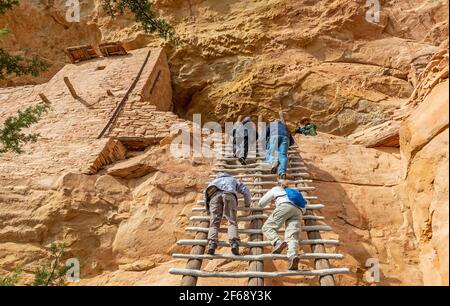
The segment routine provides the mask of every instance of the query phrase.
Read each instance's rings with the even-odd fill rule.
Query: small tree
[[[3,128],[0,129],[0,150],[0,154],[10,151],[16,153],[22,153],[22,145],[29,142],[36,142],[39,135],[38,133],[34,133],[26,134],[22,132],[23,129],[28,128],[33,124],[38,122],[43,113],[47,112],[50,106],[46,103],[40,103],[40,104],[26,108],[25,111],[18,111],[17,116],[13,116],[6,119]]]
[[[20,153],[22,152],[21,146],[26,143],[36,141],[39,135],[35,133],[31,134],[22,133],[22,129],[27,128],[38,121],[43,113],[48,110],[49,105],[42,103],[35,106],[30,106],[24,111],[18,111],[17,116],[7,118],[3,126],[0,130],[0,154],[9,151]],[[35,56],[26,60],[22,56],[9,54],[6,50],[0,48],[0,80],[11,74],[18,76],[27,75],[37,76],[48,68],[49,64]],[[0,0],[0,15],[5,13],[8,10],[19,4],[18,0]],[[10,32],[6,27],[0,30],[0,37],[8,34]]]
[[[123,15],[126,9],[127,9],[133,13],[136,21],[142,25],[144,32],[149,33],[158,32],[160,37],[176,44],[182,43],[182,40],[177,36],[173,27],[162,18],[157,18],[155,14],[152,10],[153,1],[149,0],[103,0],[103,8],[112,18],[118,14]]]
[[[0,14],[2,14],[6,12],[7,10],[11,9],[14,5],[18,5],[19,3],[19,1],[17,0],[0,0]]]
[[[50,257],[48,261],[34,271],[34,277],[35,275],[33,286],[41,286],[64,285],[65,283],[65,276],[70,267],[65,265],[61,261],[62,257],[65,253],[66,245],[64,242],[54,242],[49,246]]]
[[[0,276],[0,287],[3,286],[15,286],[18,282],[20,280],[20,276],[22,272],[22,266],[20,265],[16,267],[14,271],[5,276]]]
[[[38,76],[42,72],[48,69],[49,65],[46,61],[41,60],[39,57],[35,56],[29,59],[26,59],[19,55],[13,55],[9,54],[5,49],[0,48],[0,80],[5,78],[7,75],[14,74],[18,76],[27,75]],[[18,0],[0,0],[0,15],[4,14],[8,10],[19,4]],[[0,31],[0,37],[5,35],[9,33],[8,28],[2,28]]]

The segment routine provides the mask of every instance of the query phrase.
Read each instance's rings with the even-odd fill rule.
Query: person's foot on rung
[[[273,254],[279,254],[287,247],[287,243],[286,242],[282,240],[278,240],[275,244],[272,251]]]

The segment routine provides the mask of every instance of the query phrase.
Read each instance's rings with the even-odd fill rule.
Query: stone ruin
[[[0,163],[2,180],[20,179],[25,176],[56,175],[62,172],[75,171],[93,175],[104,166],[114,161],[124,159],[128,150],[142,150],[149,145],[157,143],[168,135],[171,125],[182,120],[172,113],[172,92],[170,80],[170,73],[165,53],[162,49],[143,48],[122,56],[96,58],[78,63],[66,65],[49,82],[39,85],[0,89],[0,118],[5,119],[16,114],[18,110],[37,104],[44,100],[51,102],[51,110],[31,129],[40,135],[39,141],[25,146],[26,154],[18,155],[7,153],[0,156]]]

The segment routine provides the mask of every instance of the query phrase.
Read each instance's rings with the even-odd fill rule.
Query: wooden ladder
[[[195,239],[185,239],[177,241],[177,245],[192,246],[191,254],[172,254],[173,258],[188,259],[186,269],[170,268],[169,273],[182,276],[181,286],[196,286],[198,277],[235,278],[248,278],[248,286],[264,286],[264,278],[271,278],[300,275],[307,276],[318,276],[320,286],[335,286],[334,275],[349,273],[349,268],[331,268],[330,261],[344,258],[341,254],[326,253],[325,244],[335,245],[340,243],[336,239],[322,239],[320,231],[332,231],[330,226],[319,224],[325,218],[319,215],[320,209],[324,208],[323,204],[314,203],[318,198],[309,194],[316,188],[307,185],[313,181],[309,179],[306,165],[299,154],[297,145],[292,145],[288,152],[289,159],[287,174],[289,185],[300,190],[307,201],[306,212],[303,216],[301,230],[307,234],[307,239],[299,240],[299,246],[308,245],[312,248],[310,253],[299,254],[300,259],[310,259],[314,261],[314,269],[307,270],[264,272],[264,260],[288,260],[287,255],[264,253],[264,246],[271,246],[271,242],[263,240],[262,230],[263,220],[267,219],[273,207],[259,208],[255,207],[247,208],[243,207],[243,198],[238,199],[238,211],[248,213],[244,216],[238,214],[238,223],[249,222],[250,226],[244,228],[240,227],[238,231],[242,240],[239,246],[249,249],[248,255],[219,254],[211,255],[205,254],[209,224],[209,220],[203,200],[197,201],[198,207],[193,207],[193,212],[201,212],[203,214],[190,217],[191,222],[200,223],[196,226],[187,227],[185,231],[195,233]],[[261,166],[265,158],[257,152],[248,152],[247,165],[243,166],[233,156],[231,144],[226,143],[221,156],[217,161],[210,177],[214,178],[219,172],[227,172],[248,186],[252,194],[252,201],[255,205],[265,192],[276,186],[278,178],[276,174],[271,174],[270,169]],[[248,271],[236,272],[228,272],[202,271],[201,268],[203,260],[214,260],[223,259],[249,262]],[[219,240],[218,247],[229,247],[229,242]],[[219,232],[224,233],[226,228],[221,228]],[[244,235],[248,236],[248,240],[242,239]],[[258,118],[258,128],[262,120]],[[264,135],[261,129],[259,135]]]

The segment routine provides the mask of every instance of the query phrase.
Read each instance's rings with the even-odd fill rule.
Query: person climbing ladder
[[[305,136],[317,136],[317,126],[313,123],[312,123],[310,119],[306,117],[305,117],[300,121],[300,125],[302,125],[296,129],[295,130],[295,134],[301,134]]]
[[[276,186],[269,190],[259,201],[258,206],[261,208],[265,207],[270,201],[275,200],[276,207],[263,226],[262,229],[263,234],[272,242],[273,248],[272,254],[280,254],[287,246],[288,248],[287,254],[289,261],[288,270],[297,270],[299,261],[298,252],[298,235],[300,231],[300,223],[302,216],[302,210],[305,206],[306,202],[300,192],[296,189],[288,188],[286,181],[279,181],[279,186]],[[285,229],[285,240],[280,239],[277,232],[284,224],[286,224]]]
[[[286,174],[288,159],[288,148],[294,144],[294,140],[285,123],[284,123],[279,120],[275,120],[269,124],[266,130],[266,138],[267,146],[265,158],[268,165],[271,169],[271,173],[278,173],[280,179],[286,179]]]
[[[233,156],[238,159],[241,164],[245,165],[248,154],[249,148],[253,148],[258,138],[258,133],[255,124],[251,121],[251,117],[245,117],[241,124],[240,121],[235,129],[233,129]]]
[[[220,224],[223,216],[229,221],[228,230],[228,236],[231,250],[234,255],[239,255],[239,243],[240,239],[238,235],[237,218],[237,193],[241,193],[244,197],[244,203],[246,207],[250,207],[251,203],[251,193],[247,186],[228,174],[229,173],[222,172],[209,184],[204,193],[206,210],[210,217],[210,226],[208,234],[208,242],[207,253],[210,255],[214,255],[217,245]]]

